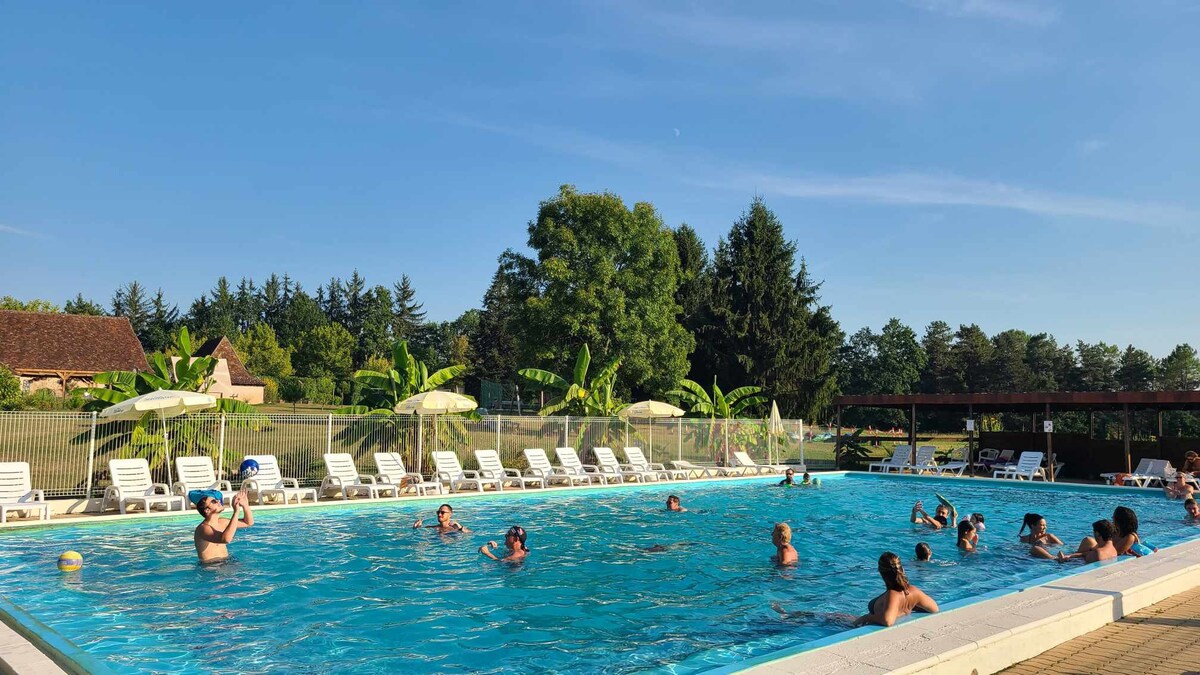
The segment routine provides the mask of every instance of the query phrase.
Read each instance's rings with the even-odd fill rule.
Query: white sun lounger
[[[212,490],[221,492],[223,502],[230,503],[237,492],[233,490],[229,480],[217,480],[211,458],[204,456],[175,458],[176,474],[177,479],[173,486],[173,493],[186,499],[188,494],[192,490]]]
[[[694,464],[689,461],[679,460],[672,460],[671,463],[675,469],[687,472],[689,478],[700,478],[732,475],[724,467],[709,466]]]
[[[666,479],[673,479],[686,480],[688,477],[688,471],[677,469],[667,469],[662,463],[652,463],[647,460],[640,447],[624,447],[623,451],[627,459],[629,468],[636,470],[652,471],[658,474],[659,477]]]
[[[963,472],[969,465],[967,458],[968,449],[964,447],[953,450],[950,455],[951,461],[936,466],[934,470],[938,476],[944,476],[948,474],[952,474],[956,476],[962,476]],[[957,455],[957,459],[953,458]]]
[[[459,492],[465,488],[470,487],[479,492],[483,492],[485,486],[492,485],[498,492],[503,489],[500,480],[482,476],[480,472],[463,470],[456,453],[451,451],[435,451],[433,455],[437,479],[449,488],[451,492]]]
[[[574,448],[570,447],[558,447],[555,452],[562,467],[565,471],[577,475],[584,475],[601,484],[607,484],[611,482],[623,482],[624,477],[619,474],[606,473],[599,466],[582,464]]]
[[[379,473],[375,478],[381,483],[393,484],[399,486],[407,479],[407,484],[402,486],[402,489],[411,489],[419,496],[425,496],[430,489],[439,494],[443,494],[443,488],[441,483],[437,481],[426,481],[421,474],[407,471],[400,453],[394,452],[387,452],[383,453],[374,453],[374,460]]]
[[[911,462],[906,462],[903,466],[901,471],[906,470],[918,475],[926,472],[937,473],[938,468],[935,460],[936,446],[918,446],[915,459]]]
[[[241,486],[247,493],[249,498],[259,504],[263,504],[278,497],[287,505],[294,499],[298,505],[307,497],[314,503],[318,501],[318,489],[300,487],[296,478],[282,477],[276,455],[267,455],[245,455],[244,460],[254,460],[259,466],[258,472],[253,476],[243,481]]]
[[[593,482],[592,477],[582,472],[577,473],[569,470],[565,467],[553,467],[544,449],[540,448],[525,448],[523,452],[529,465],[525,473],[529,476],[537,476],[543,479],[546,486],[561,484],[571,486],[577,484],[586,484],[590,486]]]
[[[732,453],[733,462],[735,466],[755,470],[760,474],[783,473],[788,467],[781,465],[758,464],[744,451],[736,451]]]
[[[1125,477],[1123,483],[1127,485],[1133,485],[1138,487],[1142,487],[1152,468],[1154,460],[1147,458],[1142,458],[1135,469]],[[1109,472],[1100,474],[1101,477],[1105,479],[1108,484],[1113,484],[1118,476],[1125,472]]]
[[[166,510],[185,510],[185,498],[170,494],[169,486],[163,483],[153,483],[147,459],[110,459],[109,466],[112,485],[106,488],[102,502],[102,512],[115,505],[123,515],[127,512],[128,506],[139,505],[147,512],[157,506],[161,506]]]
[[[1020,480],[1024,479],[1031,480],[1040,477],[1043,481],[1047,480],[1045,470],[1041,465],[1045,454],[1037,451],[1024,451],[1021,455],[1016,465],[1005,468],[995,470],[992,478],[1004,478]]]
[[[1143,485],[1149,487],[1156,485],[1161,487],[1170,479],[1174,478],[1176,470],[1171,464],[1169,460],[1160,460],[1151,460],[1151,465],[1145,474],[1139,477],[1144,479]]]
[[[525,489],[531,484],[536,484],[545,487],[544,479],[538,476],[525,476],[517,469],[504,467],[501,461],[497,450],[491,449],[478,449],[474,451],[479,468],[479,476],[486,478],[493,478],[499,480],[501,485],[507,484]]]
[[[622,482],[631,479],[637,482],[649,482],[658,480],[659,476],[656,472],[633,468],[620,464],[611,448],[599,446],[593,448],[593,453],[596,458],[597,465],[602,472],[614,476],[620,476]]]
[[[877,469],[884,473],[889,473],[894,469],[897,473],[901,473],[905,465],[909,463],[911,446],[907,445],[897,445],[894,450],[893,454],[887,460],[868,463],[868,472],[872,472]]]
[[[352,456],[347,453],[327,453],[323,455],[327,473],[318,491],[323,495],[348,499],[354,495],[364,495],[373,500],[389,493],[393,497],[399,497],[399,487],[394,484],[377,482],[375,477],[368,474],[361,474],[355,464]]]
[[[50,514],[49,506],[45,499],[43,490],[32,488],[30,465],[26,462],[0,462],[0,524],[7,522],[8,512],[14,512],[23,518],[29,517],[30,513],[40,513],[39,520],[49,520]]]

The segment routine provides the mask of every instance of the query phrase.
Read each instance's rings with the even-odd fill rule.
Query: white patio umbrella
[[[204,393],[174,390],[158,390],[122,401],[100,411],[98,416],[107,422],[125,420],[140,420],[146,413],[156,413],[162,424],[164,448],[168,477],[168,484],[172,482],[169,442],[165,419],[185,414],[215,407],[218,401],[215,397]]]
[[[773,399],[768,421],[768,464],[774,464],[772,452],[773,443],[773,439],[786,432],[776,403]]]
[[[653,462],[653,420],[657,418],[681,417],[686,411],[670,404],[652,400],[648,400],[629,405],[618,412],[618,416],[626,420],[630,418],[647,419],[651,422],[648,437],[649,461]]]
[[[436,416],[440,414],[450,414],[468,412],[475,409],[478,405],[475,401],[465,396],[452,392],[437,390],[433,390],[417,394],[406,399],[397,404],[395,411],[402,414],[416,414],[420,416],[433,415],[435,450],[439,447]],[[417,472],[421,473],[422,451],[421,433],[418,437],[417,460]]]

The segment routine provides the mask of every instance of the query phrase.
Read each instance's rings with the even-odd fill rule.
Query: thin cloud
[[[0,233],[12,234],[21,236],[38,237],[38,234],[27,230],[2,224],[0,224]]]
[[[904,0],[910,5],[926,11],[933,12],[956,18],[983,18],[1023,24],[1038,27],[1044,27],[1058,20],[1059,13],[1056,8],[1012,0]]]
[[[1078,143],[1078,149],[1080,153],[1085,155],[1092,154],[1104,149],[1108,144],[1107,142],[1099,139],[1088,139]]]

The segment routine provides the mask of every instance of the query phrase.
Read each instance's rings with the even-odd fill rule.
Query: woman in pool
[[[1187,483],[1187,473],[1177,470],[1175,480],[1170,483],[1164,485],[1164,494],[1169,499],[1187,499],[1193,497],[1194,489],[1191,485]]]
[[[957,525],[957,541],[956,546],[961,550],[965,552],[974,552],[979,538],[972,522],[968,519],[964,519]]]
[[[934,613],[938,612],[938,605],[934,600],[918,588],[909,584],[899,557],[892,552],[886,552],[879,557],[878,570],[886,588],[883,594],[868,602],[868,613],[855,620],[854,626],[873,624],[884,626],[892,626],[899,617],[907,615],[915,611]]]
[[[504,543],[509,555],[501,559],[490,551],[498,546],[495,541],[490,541],[480,547],[479,552],[492,560],[514,563],[522,562],[530,551],[526,546],[527,533],[522,527],[513,525],[506,533]]]
[[[928,562],[932,560],[932,551],[930,546],[924,542],[918,542],[915,547],[915,554],[917,562]]]
[[[1157,549],[1142,542],[1137,531],[1139,523],[1135,512],[1128,507],[1118,506],[1113,513],[1112,522],[1116,529],[1116,536],[1113,540],[1113,545],[1118,555],[1132,555],[1136,557],[1141,557],[1157,551]]]
[[[685,512],[688,510],[682,507],[680,498],[676,495],[669,495],[666,501],[666,510],[674,512]]]
[[[779,565],[793,565],[799,563],[798,551],[791,545],[792,531],[789,525],[781,522],[775,525],[772,532],[772,541],[776,548],[776,555],[772,556],[771,560]]]
[[[1093,523],[1093,536],[1083,538],[1076,552],[1068,555],[1059,552],[1057,558],[1060,563],[1073,559],[1082,559],[1087,563],[1091,563],[1114,559],[1118,556],[1117,550],[1114,546],[1114,539],[1117,535],[1117,529],[1111,521],[1105,520],[1100,520]]]
[[[1031,545],[1030,555],[1038,558],[1049,559],[1054,557],[1047,549],[1052,546],[1060,546],[1064,543],[1054,535],[1048,532],[1045,518],[1035,513],[1026,513],[1021,528],[1018,533],[1020,542]],[[1027,527],[1030,531],[1028,535],[1023,534]]]
[[[1195,477],[1200,478],[1200,456],[1194,451],[1188,451],[1185,455],[1184,461],[1180,471],[1190,473]]]

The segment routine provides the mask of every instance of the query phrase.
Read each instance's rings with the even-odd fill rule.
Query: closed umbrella
[[[773,400],[768,420],[768,464],[774,464],[771,451],[773,444],[773,439],[786,432],[776,403]]]
[[[164,444],[164,453],[167,465],[168,483],[172,482],[168,433],[165,423],[166,418],[179,416],[185,414],[215,407],[218,401],[215,397],[204,393],[174,390],[158,390],[122,401],[100,411],[98,416],[107,422],[123,420],[139,420],[148,413],[157,414],[162,424]]]
[[[626,419],[633,418],[650,420],[650,425],[648,442],[649,448],[649,461],[653,462],[653,419],[658,418],[679,417],[683,415],[685,411],[673,405],[658,401],[648,400],[629,405],[617,413],[619,417]]]
[[[438,390],[433,390],[417,394],[406,399],[397,404],[395,411],[403,414],[416,414],[422,416],[429,415],[433,416],[435,439],[435,450],[439,446],[437,434],[436,416],[440,414],[450,414],[468,412],[476,408],[477,404],[473,399],[456,393]],[[421,442],[421,435],[418,433],[418,444],[417,473],[421,472],[422,453]]]

